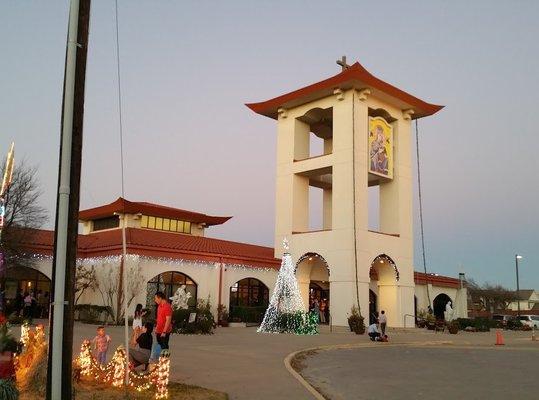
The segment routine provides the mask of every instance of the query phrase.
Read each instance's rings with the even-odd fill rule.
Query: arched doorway
[[[375,308],[376,316],[378,312],[385,311],[389,318],[393,318],[391,310],[394,310],[396,306],[395,302],[397,298],[396,291],[399,278],[399,272],[395,263],[392,258],[385,254],[380,254],[374,258],[371,264],[369,273],[372,284],[377,285],[377,290]],[[372,320],[372,316],[369,314],[369,320]]]
[[[169,271],[160,274],[151,279],[147,284],[147,292],[146,307],[154,312],[155,312],[156,306],[154,299],[155,294],[159,291],[161,291],[166,295],[167,300],[174,295],[177,289],[184,285],[185,285],[185,291],[191,295],[188,301],[188,305],[189,309],[195,309],[197,302],[197,283],[187,275],[177,271]]]
[[[232,285],[230,289],[229,310],[229,314],[231,321],[240,322],[261,323],[262,319],[269,303],[269,288],[262,282],[255,278],[245,278]]]
[[[51,280],[45,275],[39,271],[33,268],[21,266],[7,268],[6,274],[4,290],[5,311],[7,316],[14,312],[21,312],[23,306],[22,299],[27,293],[32,294],[35,300],[32,311],[33,318],[46,318],[48,313],[51,285]]]
[[[319,317],[319,322],[330,324],[330,287],[329,276],[330,274],[329,267],[326,261],[319,253],[309,252],[299,258],[296,264],[296,275],[299,287],[305,307],[311,310],[315,309],[318,303]]]
[[[370,290],[369,291],[369,325],[376,323],[378,315],[377,314],[377,296],[374,291]]]
[[[433,303],[433,311],[436,318],[436,319],[443,320],[445,319],[444,314],[446,307],[447,303],[450,301],[453,303],[450,297],[444,293],[441,293],[434,298]]]

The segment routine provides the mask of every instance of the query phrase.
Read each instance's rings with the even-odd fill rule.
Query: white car
[[[539,328],[539,315],[520,315],[520,317],[518,317],[522,324],[531,327]]]

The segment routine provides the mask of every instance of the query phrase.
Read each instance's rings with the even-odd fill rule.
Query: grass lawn
[[[75,394],[74,398],[77,400],[146,400],[154,399],[154,391],[151,389],[140,393],[134,390],[127,391],[92,383],[82,382],[75,385]],[[180,400],[228,400],[228,394],[203,388],[174,382],[169,382],[169,399]],[[43,400],[43,396],[38,396],[26,393],[21,393],[20,400]]]

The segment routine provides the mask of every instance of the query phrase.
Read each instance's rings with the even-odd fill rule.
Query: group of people
[[[329,319],[329,300],[324,298],[319,299],[315,297],[311,297],[310,300],[310,308],[309,306],[310,311],[318,315],[320,323],[324,324],[328,323]]]
[[[388,337],[386,333],[387,321],[387,317],[384,310],[382,310],[376,321],[368,326],[367,333],[371,341],[379,341],[386,342],[388,341]]]
[[[152,333],[155,331],[156,346],[159,346],[158,351],[165,349],[169,349],[169,340],[172,329],[172,308],[163,292],[156,292],[154,299],[157,306],[157,311],[155,327],[153,323],[148,321],[143,321],[148,312],[141,304],[137,304],[134,314],[132,326],[133,332],[129,352],[129,357],[132,367],[135,368],[144,365],[146,369],[150,361],[154,347],[154,342]],[[93,341],[94,349],[97,360],[99,364],[104,365],[106,361],[108,348],[111,341],[110,336],[106,334],[103,326],[97,327],[97,334]]]
[[[22,289],[18,289],[15,298],[15,310],[16,314],[25,318],[45,318],[48,316],[49,294],[48,292],[43,293],[42,290],[38,290],[35,296],[33,290],[28,291],[23,293]]]

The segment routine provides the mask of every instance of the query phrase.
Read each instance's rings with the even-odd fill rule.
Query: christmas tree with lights
[[[289,244],[285,237],[283,244],[285,251],[283,255],[281,267],[279,271],[275,287],[270,302],[265,314],[263,321],[257,332],[274,333],[318,334],[318,317],[305,312],[304,304],[302,300],[295,274],[295,268],[289,251]]]

